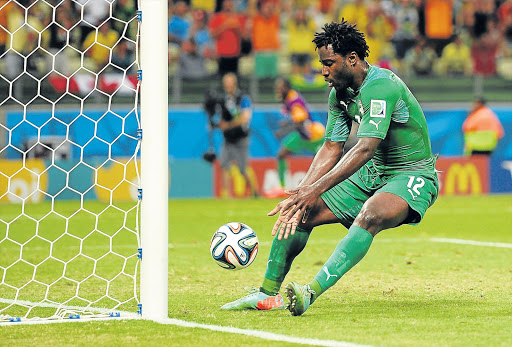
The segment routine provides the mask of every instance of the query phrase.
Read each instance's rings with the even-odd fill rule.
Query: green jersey
[[[350,87],[344,95],[337,95],[335,88],[330,91],[328,118],[325,135],[325,140],[338,142],[347,140],[351,129],[352,121],[359,123],[357,137],[373,137],[382,139],[372,160],[378,173],[384,175],[407,171],[425,171],[434,173],[435,158],[432,154],[430,141],[425,117],[419,103],[402,80],[391,71],[370,65],[367,75],[359,89],[354,92]]]

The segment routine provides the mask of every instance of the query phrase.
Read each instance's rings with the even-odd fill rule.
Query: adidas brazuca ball
[[[213,235],[210,246],[211,255],[218,265],[226,269],[237,270],[248,267],[254,260],[258,252],[259,245],[257,236],[251,228],[245,224],[236,222],[230,222],[220,227]]]

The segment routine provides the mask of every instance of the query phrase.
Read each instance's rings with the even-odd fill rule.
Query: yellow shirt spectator
[[[347,4],[341,9],[340,18],[344,18],[346,21],[357,25],[357,29],[358,29],[364,32],[368,24],[367,8],[363,0],[355,0],[355,1]]]
[[[12,5],[12,3],[11,3],[6,0],[0,0],[0,46],[4,46],[4,50],[7,42],[8,32],[3,28],[8,28],[8,15],[11,9]]]
[[[92,31],[86,38],[83,44],[84,52],[87,48],[87,55],[90,56],[97,66],[99,68],[105,66],[109,61],[110,54],[112,49],[118,40],[120,35],[114,30],[111,29],[107,22],[100,27],[98,31]]]
[[[209,13],[213,13],[215,9],[216,1],[214,0],[191,0],[190,5],[191,3],[191,8],[196,9],[202,9]]]
[[[437,72],[442,75],[448,74],[450,75],[471,74],[472,65],[470,48],[462,42],[462,40],[457,36],[454,41],[446,46],[445,47],[442,52],[442,54],[437,64]]]
[[[287,24],[288,38],[288,53],[293,54],[300,53],[315,54],[315,46],[312,42],[316,30],[314,21],[310,18],[307,18],[305,21],[300,23],[293,19],[290,19]]]
[[[12,46],[10,46],[10,39],[7,40],[7,48],[11,48],[20,53],[29,53],[36,49],[38,45],[39,35],[41,35],[41,46],[45,48],[48,47],[48,43],[50,38],[48,30],[43,31],[44,27],[42,23],[35,17],[31,15],[28,15],[27,20],[28,26],[25,22],[25,11],[14,2],[7,16],[7,28],[10,33],[12,33]]]

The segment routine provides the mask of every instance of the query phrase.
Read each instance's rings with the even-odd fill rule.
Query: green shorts
[[[287,149],[292,152],[298,154],[304,152],[308,152],[314,155],[319,150],[323,143],[324,139],[323,138],[313,141],[305,140],[296,130],[288,135],[282,140],[281,145],[282,147]]]
[[[384,192],[391,193],[400,197],[406,201],[413,212],[409,216],[403,223],[415,225],[421,221],[427,210],[436,200],[439,192],[439,185],[436,173],[426,171],[402,172],[386,176],[379,176],[373,167],[371,160],[355,173],[348,179],[340,183],[321,195],[322,198],[331,211],[340,219],[342,224],[348,228],[353,222],[360,211],[363,205],[369,198],[377,193]]]

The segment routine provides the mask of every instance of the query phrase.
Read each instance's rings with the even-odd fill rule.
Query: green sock
[[[308,283],[315,292],[311,299],[311,303],[330,287],[331,287],[347,272],[365,256],[371,245],[373,237],[368,231],[360,227],[352,225],[348,231],[348,233],[340,242],[329,259],[315,277],[314,280]]]
[[[285,159],[278,159],[278,172],[281,186],[284,187],[285,187],[285,176],[287,168],[287,163]]]
[[[276,235],[272,245],[267,263],[267,267],[262,285],[259,290],[269,295],[276,295],[279,291],[282,283],[286,275],[289,271],[292,263],[295,258],[304,248],[308,240],[311,230],[305,230],[297,228],[294,235],[289,235],[288,239],[284,239],[278,240],[278,235]]]

